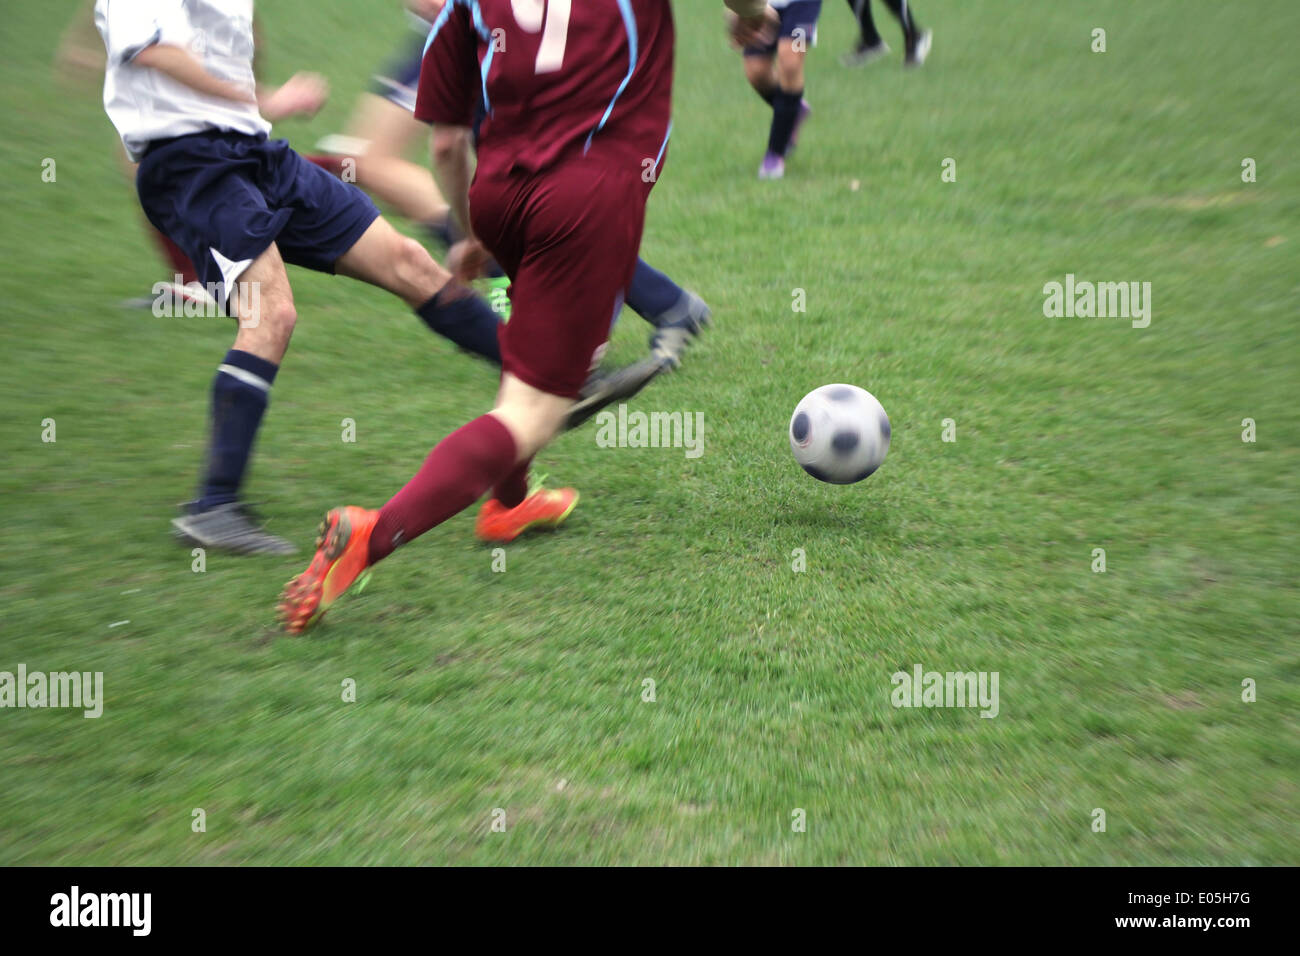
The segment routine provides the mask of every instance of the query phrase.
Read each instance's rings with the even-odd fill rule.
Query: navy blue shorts
[[[821,12],[822,0],[798,0],[777,11],[780,17],[780,26],[777,32],[777,36],[770,45],[765,46],[745,47],[744,56],[769,56],[775,54],[780,39],[790,39],[800,35],[805,39],[807,48],[815,45],[817,24]]]
[[[287,141],[214,130],[153,142],[138,167],[137,191],[147,219],[188,254],[205,286],[212,282],[222,287],[219,299],[224,304],[231,290],[224,288],[274,242],[285,262],[327,273],[381,214],[373,203],[358,187],[343,182],[294,153]]]
[[[414,112],[416,96],[426,40],[423,36],[411,41],[410,46],[379,73],[374,76],[373,92],[410,112]]]

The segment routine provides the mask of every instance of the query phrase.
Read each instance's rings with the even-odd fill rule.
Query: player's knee
[[[291,335],[296,324],[297,315],[296,308],[292,300],[281,300],[273,303],[268,307],[262,310],[261,321],[265,323],[265,330],[280,340],[287,341]]]
[[[744,57],[744,63],[746,76],[751,85],[758,89],[765,89],[771,85],[773,73],[772,62],[762,57]]]
[[[802,90],[804,85],[804,54],[783,52],[778,60],[777,71],[777,78],[783,90],[794,91]]]
[[[392,260],[397,287],[401,290],[410,290],[403,293],[406,298],[413,300],[433,294],[433,290],[438,284],[437,279],[438,267],[432,257],[421,243],[408,237],[402,237],[398,239]]]

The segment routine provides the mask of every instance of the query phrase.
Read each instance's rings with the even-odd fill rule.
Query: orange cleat
[[[517,507],[507,508],[495,499],[488,500],[478,514],[475,531],[479,539],[496,542],[510,542],[527,530],[534,527],[555,528],[568,518],[579,500],[579,494],[575,489],[569,488],[551,490],[540,488],[531,492]]]
[[[298,635],[315,623],[342,594],[357,581],[369,564],[369,541],[380,512],[353,506],[329,510],[320,526],[316,553],[307,569],[287,584],[279,602],[278,609],[286,631]]]

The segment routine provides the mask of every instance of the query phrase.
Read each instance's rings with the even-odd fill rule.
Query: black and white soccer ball
[[[820,481],[837,484],[851,484],[862,480],[874,473],[884,461],[890,444],[891,430],[889,419],[881,403],[869,392],[859,387],[845,384],[829,384],[818,388],[807,394],[796,407],[789,424],[789,439],[793,455],[806,472]]]

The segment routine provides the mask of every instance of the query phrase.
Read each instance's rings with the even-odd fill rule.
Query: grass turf
[[[578,485],[584,500],[563,531],[511,544],[500,574],[463,514],[400,552],[310,640],[275,636],[272,602],[303,560],[209,557],[203,574],[167,535],[172,506],[189,495],[202,451],[210,374],[233,336],[221,319],[161,319],[115,306],[162,276],[111,155],[115,138],[94,94],[60,87],[49,62],[74,2],[15,6],[0,37],[3,393],[0,552],[0,669],[104,671],[106,708],[98,721],[72,711],[0,710],[0,864],[744,863],[1296,864],[1298,768],[1296,311],[1300,208],[1300,64],[1288,46],[1300,20],[1290,0],[1259,2],[1248,19],[1221,2],[970,4],[930,0],[918,12],[937,33],[931,64],[906,75],[895,56],[859,72],[838,67],[852,30],[844,4],[828,3],[807,78],[815,113],[783,183],[754,182],[768,110],[747,88],[711,5],[680,2],[675,141],[649,213],[644,255],[714,305],[716,329],[635,408],[704,413],[706,450],[596,448],[593,427],[560,439],[539,461],[555,481]],[[442,435],[489,406],[494,376],[427,333],[394,299],[344,280],[293,272],[300,322],[260,440],[249,491],[280,531],[307,548],[324,507],[383,502]],[[391,2],[281,0],[262,9],[271,80],[305,67],[328,73],[335,96],[319,118],[278,128],[301,148],[344,126],[355,94],[404,34]],[[821,486],[798,470],[785,445],[788,413],[807,390],[835,380],[871,388],[893,417],[893,448],[882,471],[858,487]],[[1000,673],[1000,713],[892,708],[890,674],[924,668]],[[1064,277],[1152,283],[1153,321],[1044,318],[1042,286]],[[640,355],[646,327],[628,314],[615,333],[614,359]],[[1241,182],[1243,158],[1258,161],[1258,182]],[[1095,27],[1107,29],[1107,52],[1090,51]],[[44,418],[57,420],[57,442],[40,441]],[[1257,421],[1258,441],[1242,442],[1242,418]],[[1106,549],[1107,572],[1092,573],[1093,548]],[[342,419],[356,420],[356,443],[341,442]],[[57,182],[41,182],[44,158],[57,161]],[[941,181],[943,159],[956,160],[957,182]]]

